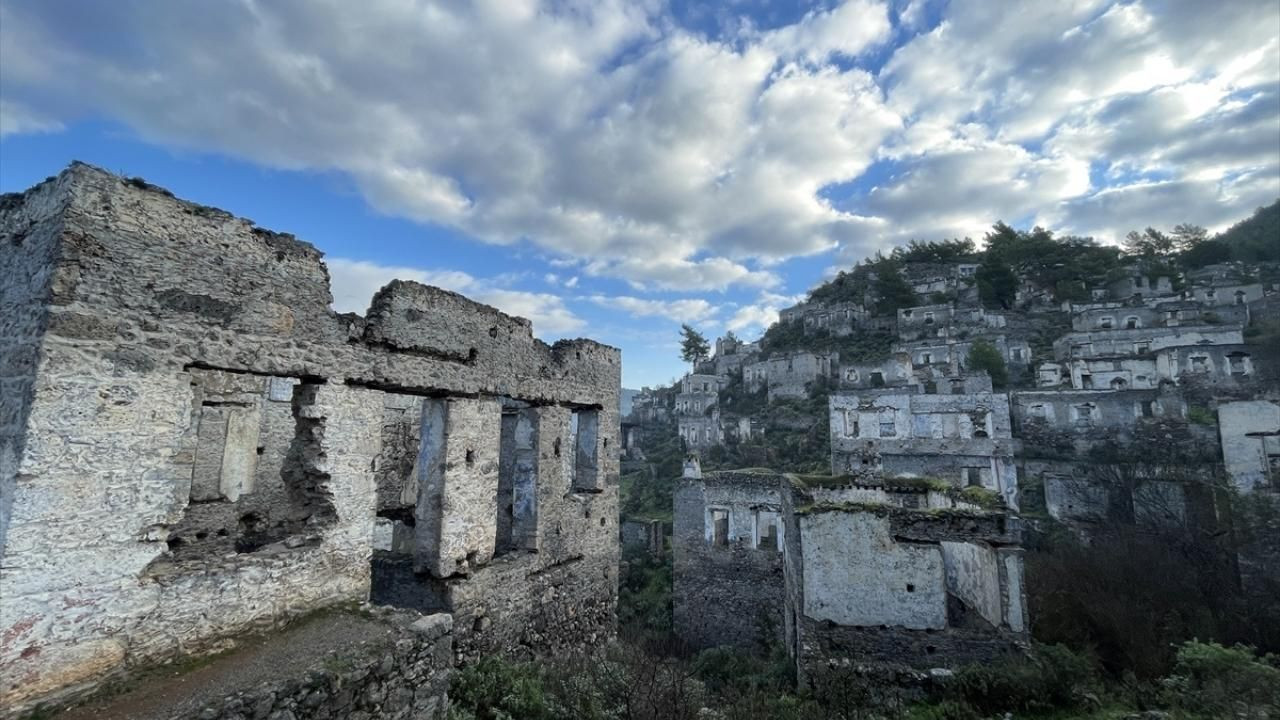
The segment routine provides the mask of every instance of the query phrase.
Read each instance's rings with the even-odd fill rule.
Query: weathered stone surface
[[[367,598],[374,568],[409,568],[384,580],[417,606],[450,610],[460,617],[461,648],[517,648],[521,633],[567,645],[612,633],[618,547],[616,438],[620,360],[618,350],[586,340],[540,343],[526,321],[436,288],[397,282],[379,292],[368,319],[332,313],[327,271],[315,247],[83,164],[74,164],[56,178],[0,203],[0,506],[0,704],[13,709],[173,655],[219,649],[230,638],[330,604]],[[374,562],[374,526],[379,512],[393,524],[391,552],[424,553],[409,540],[422,528],[422,427],[410,418],[429,400],[478,409],[456,427],[441,459],[446,486],[457,489],[440,518],[454,573],[460,553],[468,573],[431,581],[413,574],[413,562]],[[537,511],[525,519],[523,548],[494,560],[500,436],[497,406],[505,397],[538,412],[536,482],[524,484],[522,503],[534,485]],[[568,419],[572,411],[596,413],[595,473],[575,479],[577,450]]]

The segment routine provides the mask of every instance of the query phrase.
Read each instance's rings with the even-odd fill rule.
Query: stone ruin
[[[618,452],[620,352],[588,339],[548,344],[534,339],[530,322],[437,288],[397,280],[376,293],[366,317],[332,312],[328,272],[315,247],[218,210],[178,199],[165,190],[79,163],[23,193],[0,196],[0,606],[0,705],[15,713],[51,698],[69,698],[136,669],[226,647],[231,640],[331,606],[368,601],[452,616],[453,660],[462,663],[488,652],[529,653],[601,640],[614,633],[618,558]]]
[[[907,687],[925,685],[934,671],[1024,653],[1030,640],[1019,520],[1002,507],[983,508],[965,501],[963,493],[869,474],[857,476],[800,476],[759,469],[684,474],[675,492],[673,546],[673,619],[675,632],[694,647],[734,646],[758,650],[780,645],[787,652],[801,687],[818,688],[860,675]]]

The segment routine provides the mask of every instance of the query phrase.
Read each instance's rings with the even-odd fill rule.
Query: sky
[[[77,159],[153,183],[311,242],[326,253],[337,311],[364,312],[375,290],[395,277],[442,286],[532,320],[540,338],[589,337],[622,348],[624,386],[660,385],[680,375],[678,327],[687,322],[711,338],[729,331],[752,339],[818,282],[879,250],[914,239],[979,238],[997,220],[1116,242],[1129,230],[1191,222],[1219,231],[1280,196],[1280,4],[1273,0],[1104,2],[1099,0],[859,0],[820,2],[601,0],[432,2],[420,0],[0,0],[0,191],[21,191]]]

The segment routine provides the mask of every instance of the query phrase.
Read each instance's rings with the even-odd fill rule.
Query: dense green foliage
[[[854,669],[840,673],[818,690],[794,689],[789,663],[777,649],[761,657],[729,648],[715,648],[695,654],[654,636],[632,635],[622,641],[533,663],[486,657],[456,673],[451,688],[450,720],[978,720],[982,718],[1124,718],[1135,711],[1159,709],[1167,717],[1188,720],[1272,718],[1280,702],[1280,670],[1274,657],[1258,656],[1248,648],[1190,641],[1176,648],[1177,663],[1170,674],[1152,682],[1107,683],[1091,659],[1060,646],[1037,645],[1031,653],[999,662],[962,667],[929,698],[910,702]]]
[[[1005,261],[997,254],[987,252],[978,268],[975,277],[981,302],[988,308],[1008,309],[1013,307],[1016,300],[1018,284],[1017,276]]]
[[[981,338],[972,342],[965,367],[970,371],[985,371],[991,377],[993,388],[997,390],[1004,389],[1008,384],[1009,376],[1006,364],[998,349],[991,343]]]
[[[1215,241],[1226,245],[1230,253],[1230,260],[1253,262],[1280,262],[1280,198],[1268,206],[1258,208],[1251,217],[1237,223],[1215,237]]]
[[[905,247],[896,247],[891,254],[891,259],[901,263],[954,263],[974,260],[977,254],[976,246],[972,240],[967,237],[962,240],[958,239],[928,242],[913,240]]]
[[[890,315],[902,308],[911,307],[919,304],[919,299],[910,285],[902,275],[900,264],[896,261],[879,262],[875,267],[875,278],[872,288],[877,298],[875,308],[877,313],[883,315]]]

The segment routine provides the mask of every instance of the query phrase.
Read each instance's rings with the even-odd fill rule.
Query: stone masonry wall
[[[570,412],[596,412],[590,467],[575,488],[565,470],[539,481],[539,552],[513,553],[501,569],[486,567],[497,513],[462,511],[466,572],[429,586],[422,606],[443,605],[471,619],[463,634],[483,638],[488,627],[473,610],[484,596],[509,596],[520,609],[504,621],[514,627],[531,615],[584,613],[592,619],[587,633],[565,622],[544,627],[565,642],[613,632],[617,552],[617,459],[614,451],[620,360],[618,350],[582,339],[547,346],[533,338],[529,323],[440,289],[394,282],[375,296],[368,318],[332,313],[327,271],[314,247],[215,209],[179,200],[161,189],[78,164],[25,194],[0,196],[0,265],[7,273],[1,298],[0,378],[6,399],[0,429],[0,703],[15,709],[55,693],[77,693],[110,675],[179,654],[223,648],[231,637],[334,603],[368,598],[378,489],[403,495],[404,476],[378,471],[389,396],[405,394],[496,406],[498,398],[518,398],[563,421],[561,463],[577,455],[568,431]],[[471,466],[497,466],[500,422],[476,432]],[[251,503],[258,487],[273,498],[269,518],[251,507],[200,508],[201,503]],[[231,394],[207,395],[211,378],[234,385]],[[560,582],[551,598],[544,577]],[[467,468],[466,450],[452,465]],[[14,413],[9,397],[24,398]],[[475,645],[503,646],[496,638]]]
[[[755,547],[753,517],[755,510],[780,511],[778,475],[737,472],[708,473],[704,479],[684,479],[677,488],[674,501],[673,554],[673,620],[676,634],[695,647],[738,646],[754,650],[781,637],[784,582],[782,553],[776,544],[772,549]],[[729,510],[728,541],[724,546],[713,544],[707,537],[706,514],[709,507]],[[776,532],[783,533],[780,522]]]
[[[298,720],[443,720],[447,713],[449,679],[453,665],[451,638],[452,620],[447,614],[435,614],[413,621],[401,620],[400,638],[389,648],[358,646],[353,653],[340,655],[301,677],[262,685],[206,705],[197,716],[205,720],[241,720],[246,717],[291,718]]]
[[[4,548],[11,519],[20,459],[23,453],[25,427],[31,404],[40,340],[47,322],[47,303],[55,291],[54,256],[62,226],[60,213],[65,202],[55,183],[47,183],[20,198],[0,198],[0,234],[6,246],[0,254],[0,317],[0,397],[4,400],[0,405],[0,548]]]

